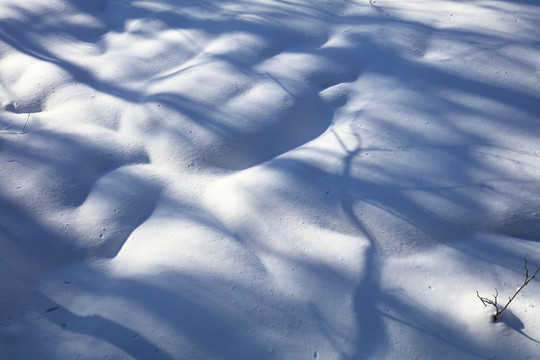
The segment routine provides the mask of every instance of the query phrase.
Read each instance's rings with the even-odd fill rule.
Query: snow
[[[0,8],[0,359],[536,359],[540,350],[540,286],[534,278],[494,324],[475,291],[488,298],[498,292],[502,304],[525,278],[524,256],[531,274],[540,266],[540,52],[540,8],[535,1],[262,0],[258,1],[87,0],[2,0]]]

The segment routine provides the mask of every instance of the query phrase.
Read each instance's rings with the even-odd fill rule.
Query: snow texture
[[[540,285],[535,278],[495,323],[475,294],[491,297],[497,288],[503,303],[524,279],[523,257],[534,272],[540,261],[540,5],[534,0],[408,0],[25,0],[1,0],[0,15],[0,358],[14,360],[43,359],[247,359],[539,359],[540,347]]]

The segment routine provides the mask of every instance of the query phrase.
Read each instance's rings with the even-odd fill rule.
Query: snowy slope
[[[540,283],[533,279],[495,324],[475,293],[490,297],[497,289],[502,303],[524,279],[524,256],[532,273],[540,264],[540,7],[535,1],[251,0],[99,0],[1,0],[0,13],[0,358],[18,359],[536,359],[540,351]]]

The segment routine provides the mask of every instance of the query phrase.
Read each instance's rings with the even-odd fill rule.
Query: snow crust
[[[540,351],[540,286],[535,278],[518,296],[495,324],[477,296],[499,293],[499,302],[505,302],[525,276],[524,256],[531,274],[540,263],[540,6],[534,1],[254,0],[50,0],[0,1],[0,359],[536,359]]]

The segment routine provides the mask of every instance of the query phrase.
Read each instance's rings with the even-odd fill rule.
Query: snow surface
[[[502,303],[524,279],[523,256],[532,272],[540,263],[540,4],[534,0],[370,0],[1,0],[0,15],[0,359],[540,359],[540,283],[533,279],[495,324],[475,293],[490,297],[497,289]]]

